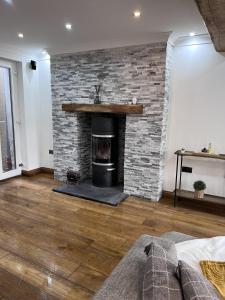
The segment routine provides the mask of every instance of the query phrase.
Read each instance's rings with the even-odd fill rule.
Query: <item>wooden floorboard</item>
[[[59,184],[48,175],[40,174],[32,177],[18,177],[0,183],[0,299],[12,300],[59,299],[91,299],[93,295],[138,237],[142,234],[148,234],[157,236],[168,231],[178,231],[200,237],[208,237],[218,235],[225,235],[225,218],[218,209],[208,208],[206,212],[203,207],[196,206],[180,202],[178,207],[174,208],[171,199],[165,198],[159,203],[155,203],[135,197],[130,197],[118,206],[114,207],[53,192],[52,188]]]

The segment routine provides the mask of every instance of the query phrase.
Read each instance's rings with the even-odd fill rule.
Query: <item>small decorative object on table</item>
[[[203,199],[204,197],[204,192],[206,188],[206,184],[202,181],[197,181],[195,182],[194,182],[193,186],[195,190],[194,197],[195,198],[199,199]]]
[[[79,182],[80,178],[80,173],[76,171],[70,170],[68,170],[67,173],[67,179],[68,183],[77,184]]]
[[[185,149],[183,148],[180,150],[183,155],[185,153]]]
[[[205,147],[200,151],[203,153],[208,153],[208,151]]]
[[[208,150],[207,152],[210,154],[215,154],[215,151],[212,145],[212,143],[209,143]]]
[[[94,104],[100,104],[101,102],[100,92],[101,90],[101,85],[95,85],[95,89],[96,93],[94,101]]]

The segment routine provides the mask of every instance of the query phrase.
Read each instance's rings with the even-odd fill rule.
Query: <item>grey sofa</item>
[[[148,235],[143,235],[139,238],[121,261],[113,271],[111,275],[107,278],[103,285],[94,297],[94,300],[142,300],[142,286],[144,270],[146,259],[146,255],[144,254],[144,250],[145,246],[155,239],[167,239],[175,243],[193,239],[195,238],[181,233],[175,232],[169,232],[160,236],[159,238]]]

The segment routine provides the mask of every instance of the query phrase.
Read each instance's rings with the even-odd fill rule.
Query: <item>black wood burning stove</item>
[[[118,155],[117,130],[117,125],[116,118],[109,116],[93,116],[92,119],[92,181],[93,185],[101,187],[109,187],[117,184],[117,159]]]

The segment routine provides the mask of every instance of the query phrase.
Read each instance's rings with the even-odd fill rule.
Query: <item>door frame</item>
[[[11,99],[12,111],[13,125],[14,135],[15,155],[16,165],[16,169],[5,172],[2,171],[1,149],[1,146],[0,149],[0,180],[2,180],[13,177],[21,175],[22,169],[21,171],[21,166],[18,165],[21,163],[21,142],[20,144],[21,138],[20,140],[21,134],[21,122],[19,118],[20,115],[18,97],[18,77],[17,64],[18,63],[9,61],[2,59],[0,59],[0,67],[3,67],[9,69],[10,79]]]

